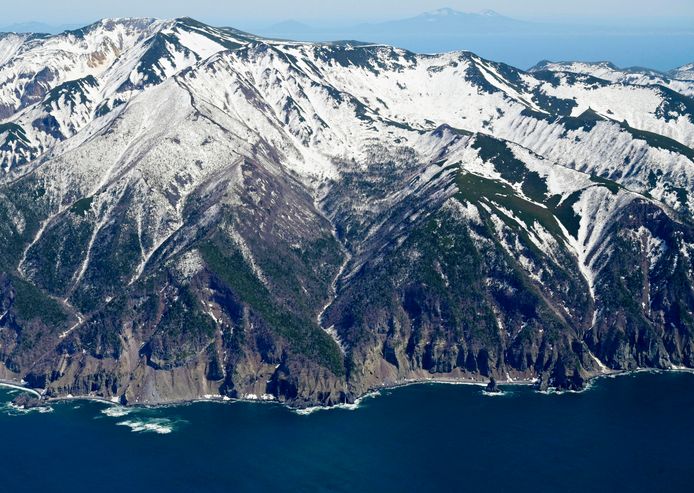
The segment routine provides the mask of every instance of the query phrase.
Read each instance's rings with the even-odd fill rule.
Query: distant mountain
[[[298,407],[347,403],[380,386],[430,379],[536,381],[540,388],[581,389],[587,378],[618,370],[694,368],[694,100],[664,85],[614,81],[581,72],[579,66],[544,65],[531,73],[463,51],[425,55],[385,45],[273,40],[184,18],[166,19],[108,19],[56,35],[0,34],[0,379],[26,382],[48,397],[89,396],[129,403],[159,403],[192,399],[232,397],[282,401]],[[423,18],[442,19],[459,16],[446,11]],[[487,12],[473,22],[498,18]],[[605,64],[602,75],[619,70]]]
[[[406,35],[415,36],[457,36],[473,34],[492,34],[513,31],[526,31],[534,28],[535,24],[506,17],[491,10],[487,10],[477,13],[470,13],[462,12],[448,8],[437,9],[411,18],[361,26],[361,32],[365,33],[402,36]]]
[[[276,24],[260,31],[263,35],[305,40],[323,40],[348,38],[376,41],[384,41],[392,37],[445,37],[478,34],[489,34],[516,31],[527,31],[533,28],[534,24],[505,17],[491,10],[487,10],[477,13],[467,13],[448,8],[426,12],[414,17],[377,23],[365,23],[353,26],[320,28],[292,20]]]
[[[73,24],[53,25],[37,22],[26,22],[24,23],[17,23],[0,27],[0,32],[17,33],[39,33],[56,34],[68,30],[80,27],[80,24]]]
[[[610,59],[623,66],[638,65],[667,70],[686,61],[694,50],[694,33],[681,28],[673,33],[662,28],[648,29],[620,26],[596,26],[546,22],[531,22],[510,18],[490,10],[474,13],[467,13],[448,8],[423,13],[409,18],[389,20],[384,22],[337,26],[313,25],[296,21],[289,21],[253,31],[267,37],[308,41],[327,41],[345,39],[387,44],[404,48],[420,53],[437,53],[464,49],[473,51],[483,56],[521,67],[530,67],[543,57],[561,60],[583,60]]]

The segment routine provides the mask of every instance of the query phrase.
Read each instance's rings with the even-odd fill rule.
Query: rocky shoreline
[[[220,395],[208,395],[193,399],[188,399],[159,403],[123,403],[97,396],[85,395],[46,397],[35,389],[27,387],[20,382],[0,379],[0,387],[6,387],[24,391],[33,394],[32,397],[20,395],[12,401],[12,405],[25,409],[43,407],[53,402],[58,402],[68,400],[86,400],[100,402],[111,405],[119,405],[136,408],[141,407],[155,408],[182,405],[201,402],[237,402],[281,404],[291,410],[308,414],[316,410],[327,410],[347,407],[352,408],[358,407],[361,401],[366,398],[379,395],[383,391],[416,385],[432,384],[445,385],[472,385],[484,388],[484,392],[490,395],[501,395],[504,391],[499,387],[520,386],[532,386],[539,392],[545,394],[578,393],[590,390],[594,381],[603,378],[612,378],[643,373],[694,373],[694,369],[684,368],[661,369],[655,368],[641,368],[634,370],[613,370],[589,376],[585,379],[581,388],[558,388],[544,385],[541,379],[524,379],[498,380],[494,378],[486,379],[435,378],[429,379],[410,379],[395,383],[382,385],[369,390],[350,403],[329,405],[317,404],[309,406],[298,407],[285,402],[281,402],[274,399],[242,398],[232,398]]]
[[[292,410],[308,413],[314,410],[324,410],[335,409],[347,406],[356,408],[364,398],[377,395],[382,391],[415,385],[433,384],[444,385],[472,385],[484,388],[484,392],[488,394],[502,394],[503,390],[499,387],[520,386],[532,386],[539,392],[546,394],[557,394],[566,392],[577,393],[589,390],[592,386],[592,382],[601,378],[612,378],[643,373],[662,373],[677,372],[694,373],[694,369],[684,368],[661,369],[655,368],[644,368],[635,370],[615,370],[592,375],[585,379],[581,388],[558,388],[544,385],[542,379],[510,380],[482,379],[451,379],[443,378],[421,379],[410,379],[373,388],[358,397],[351,403],[328,405],[316,404],[311,406],[297,407],[285,402],[267,399],[249,398],[232,398],[220,395],[216,396],[207,395],[192,399],[159,403],[123,403],[97,396],[83,395],[73,395],[49,397],[45,396],[35,389],[27,387],[18,381],[0,380],[0,387],[6,387],[24,391],[32,395],[22,394],[12,400],[12,405],[24,409],[30,409],[44,407],[50,403],[68,400],[87,400],[100,402],[111,405],[121,405],[134,408],[141,407],[164,407],[182,405],[199,402],[239,402],[280,404]]]

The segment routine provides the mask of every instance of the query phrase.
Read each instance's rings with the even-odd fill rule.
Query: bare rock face
[[[538,380],[540,388],[582,389],[589,377],[614,369],[694,367],[694,193],[694,104],[675,90],[624,79],[604,80],[578,65],[545,64],[528,73],[465,52],[422,56],[386,46],[276,42],[188,20],[105,20],[72,33],[26,40],[0,37],[0,117],[0,270],[0,378],[24,380],[47,396],[88,395],[134,404],[173,402],[207,397],[274,400],[298,407],[351,403],[373,388],[436,378],[489,381],[489,392],[505,378]]]
[[[548,373],[544,373],[539,376],[537,380],[534,384],[535,389],[541,392],[547,392],[550,388],[550,379]]]

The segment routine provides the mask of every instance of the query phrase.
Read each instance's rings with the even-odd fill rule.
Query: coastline
[[[327,489],[346,492],[427,491],[460,491],[461,476],[472,490],[551,493],[568,484],[583,492],[597,491],[630,491],[645,493],[667,489],[673,478],[679,478],[672,491],[689,491],[687,474],[694,458],[691,442],[694,425],[687,415],[694,399],[694,375],[681,373],[639,374],[595,382],[590,392],[579,395],[546,396],[527,386],[501,387],[505,394],[493,398],[480,386],[456,387],[437,383],[381,392],[376,400],[363,399],[356,411],[347,410],[301,415],[282,406],[190,404],[163,408],[127,408],[97,403],[69,401],[50,404],[50,409],[23,412],[6,404],[18,395],[18,390],[0,390],[0,429],[7,443],[3,462],[7,471],[3,483],[6,491],[21,491],[28,479],[40,491],[95,491],[115,493],[126,491],[164,491],[186,493],[202,484],[229,488],[229,483],[241,493]],[[70,481],[59,481],[77,462],[81,473],[77,490]],[[627,452],[615,454],[616,441]],[[43,473],[36,475],[37,463]]]
[[[23,391],[28,392],[41,399],[42,395],[38,390],[27,387],[20,381],[20,382],[10,380],[0,379],[0,388],[4,387],[5,388],[9,388]]]
[[[199,403],[214,403],[223,404],[244,403],[267,404],[279,405],[299,415],[308,415],[318,411],[327,411],[335,409],[357,410],[364,400],[380,396],[385,391],[417,385],[465,385],[485,388],[488,382],[483,380],[446,378],[432,378],[430,379],[409,379],[398,382],[386,384],[370,389],[351,403],[339,404],[331,406],[318,405],[303,407],[298,407],[275,400],[252,398],[235,398],[219,395],[208,395],[192,399],[158,403],[141,403],[126,405],[104,397],[85,395],[73,395],[45,398],[39,390],[27,387],[20,381],[0,379],[0,388],[8,388],[27,392],[42,399],[47,405],[54,402],[73,401],[83,400],[101,403],[113,407],[120,407],[128,409],[156,409],[189,405]],[[641,368],[633,370],[612,370],[587,377],[585,387],[580,390],[558,390],[551,388],[546,391],[537,392],[546,395],[559,395],[568,393],[579,394],[590,390],[596,380],[606,378],[614,378],[645,373],[687,373],[694,374],[694,368],[679,367],[670,369],[648,368]],[[511,387],[524,387],[533,386],[538,379],[510,379],[497,381],[498,386]],[[498,394],[484,393],[490,396],[505,395],[503,391]]]

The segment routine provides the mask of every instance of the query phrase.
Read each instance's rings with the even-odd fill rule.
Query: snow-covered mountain
[[[689,81],[694,81],[694,63],[690,63],[692,64],[687,64],[672,70],[668,72],[668,76],[674,79]]]
[[[55,36],[7,35],[0,39],[0,210],[7,219],[0,227],[4,248],[0,261],[0,378],[21,378],[51,394],[91,394],[134,402],[160,402],[205,396],[263,396],[302,405],[351,401],[371,388],[414,378],[540,378],[545,386],[576,387],[586,377],[615,368],[694,366],[693,318],[694,101],[671,85],[612,79],[582,70],[546,66],[529,73],[464,52],[422,56],[388,46],[353,42],[307,43],[269,40],[235,30],[210,27],[193,20],[114,19]]]
[[[555,62],[543,61],[531,68],[530,72],[552,71],[557,72],[569,72],[589,75],[613,82],[635,85],[661,85],[687,96],[694,97],[694,74],[693,65],[687,65],[670,71],[666,73],[651,69],[635,67],[625,69],[621,69],[609,62]]]

